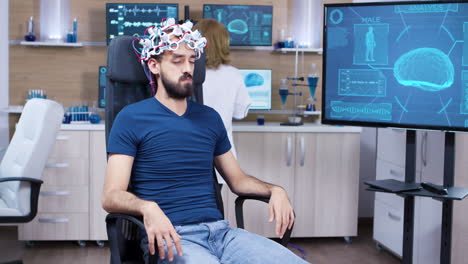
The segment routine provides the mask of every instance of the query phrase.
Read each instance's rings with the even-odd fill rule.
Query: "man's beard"
[[[187,79],[192,79],[192,76],[188,73],[186,73],[180,77],[178,82],[176,83],[172,82],[164,77],[166,75],[161,72],[160,76],[161,78],[162,83],[164,86],[167,93],[170,98],[179,99],[183,99],[193,94],[193,82],[189,82],[182,85],[181,82]]]

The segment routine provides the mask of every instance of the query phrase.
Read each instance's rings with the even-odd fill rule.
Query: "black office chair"
[[[115,117],[118,113],[125,105],[139,101],[150,97],[149,83],[140,64],[138,63],[132,47],[133,37],[127,36],[121,36],[112,40],[108,48],[107,69],[106,104],[106,142]],[[140,247],[141,238],[147,234],[141,234],[145,229],[141,216],[136,216],[112,213],[107,215],[106,219],[107,231],[111,253],[111,257],[110,261],[112,264],[129,263],[143,263],[143,253]],[[194,89],[194,95],[191,99],[199,103],[203,103],[203,92],[202,85],[205,79],[205,58],[203,54],[200,59],[196,61],[193,77]],[[236,219],[238,228],[244,228],[242,206],[244,201],[248,199],[258,200],[268,203],[270,198],[241,196],[236,199]],[[221,189],[213,169],[214,184],[217,206],[224,218],[224,211],[221,193]],[[292,230],[292,228],[286,232],[281,241],[282,245],[287,246]],[[150,256],[149,263],[157,263],[158,259],[158,254]]]

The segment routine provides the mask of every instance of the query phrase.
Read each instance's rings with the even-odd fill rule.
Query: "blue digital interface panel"
[[[204,4],[203,17],[216,19],[224,25],[230,34],[230,46],[272,46],[272,20],[273,8],[272,6],[250,5],[218,5]]]
[[[250,109],[255,110],[267,110],[271,109],[271,92],[272,88],[271,73],[271,69],[241,69],[240,71],[244,79],[244,83],[247,88],[250,97],[252,102]]]
[[[106,83],[106,79],[107,67],[105,66],[99,66],[99,70],[98,89],[98,107],[103,108],[107,107],[106,106],[106,102],[105,99],[106,95],[105,93]]]
[[[144,33],[146,28],[155,25],[159,25],[163,18],[175,18],[176,22],[178,19],[178,4],[163,4],[141,3],[106,3],[107,43],[109,44],[111,40],[117,36],[123,35],[138,36]]]
[[[468,3],[452,2],[406,2],[397,3],[334,4],[325,5],[323,107],[323,123],[373,126],[381,126],[468,131]]]

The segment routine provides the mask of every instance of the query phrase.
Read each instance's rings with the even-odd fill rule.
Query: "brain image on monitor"
[[[252,102],[250,109],[255,110],[267,110],[271,109],[271,70],[249,69],[241,69],[240,71],[244,79],[244,83],[247,88],[250,97]]]
[[[323,97],[324,123],[347,124],[447,130],[468,130],[468,3],[454,2],[441,3],[425,2],[342,4],[325,5],[324,52],[324,87]]]
[[[216,19],[224,25],[230,34],[230,45],[235,46],[269,46],[272,42],[272,16],[273,6],[239,5],[204,5],[203,17]]]

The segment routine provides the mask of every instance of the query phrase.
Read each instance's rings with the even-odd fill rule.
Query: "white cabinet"
[[[292,237],[357,236],[358,177],[359,171],[359,133],[310,133],[248,132],[234,132],[234,139],[241,168],[248,174],[267,182],[282,186],[287,190],[297,216]],[[246,201],[244,208],[245,229],[269,237],[277,237],[274,233],[274,223],[268,223],[268,208],[266,204],[254,201]],[[235,227],[234,201],[237,196],[224,188],[223,192],[226,217],[231,221],[231,225]]]
[[[360,133],[296,133],[295,178],[294,206],[297,218],[293,233],[293,237],[341,237],[357,236],[358,189],[359,175]]]
[[[19,225],[18,232],[18,236],[20,240],[86,240],[89,236],[89,172],[89,131],[62,131],[58,135],[54,150],[51,154],[43,174],[43,184],[39,195],[38,212],[37,217],[30,223]]]
[[[107,160],[106,146],[105,135],[105,131],[91,131],[90,134],[90,236],[89,240],[108,240],[107,235],[105,219],[107,212],[102,208],[101,201],[106,170]]]
[[[413,263],[439,263],[440,251],[441,202],[429,198],[415,197],[414,237],[413,246]],[[402,253],[403,239],[404,199],[394,194],[375,193],[374,230],[374,238],[378,243],[401,257]],[[405,175],[406,131],[397,129],[378,129],[377,142],[377,152],[376,179],[394,179],[404,181]],[[418,131],[416,143],[416,173],[415,178],[416,182],[431,182],[437,184],[443,184],[443,163],[444,133],[437,132]]]
[[[101,206],[101,196],[107,163],[106,158],[105,135],[104,131],[62,131],[58,135],[54,151],[50,155],[47,166],[43,174],[43,183],[40,194],[37,217],[30,223],[20,225],[18,231],[20,240],[107,240],[105,220],[106,213]]]
[[[381,201],[376,199],[375,201],[374,214],[374,239],[396,254],[400,256],[402,255],[403,221],[404,218],[403,211],[399,209],[401,208],[390,206]]]
[[[294,176],[294,133],[267,133],[259,132],[257,133],[233,133],[234,140],[237,152],[238,160],[243,170],[246,174],[254,176],[264,181],[277,185],[283,186],[287,191],[292,202],[294,202],[293,198],[295,177]],[[275,224],[268,222],[269,216],[267,203],[251,200],[244,203],[244,223],[247,230],[270,237],[276,237],[275,232]],[[234,202],[237,196],[230,192],[226,186],[222,189],[229,195],[224,195],[223,200],[225,211],[225,217],[230,221],[232,226],[236,226],[234,204]]]

